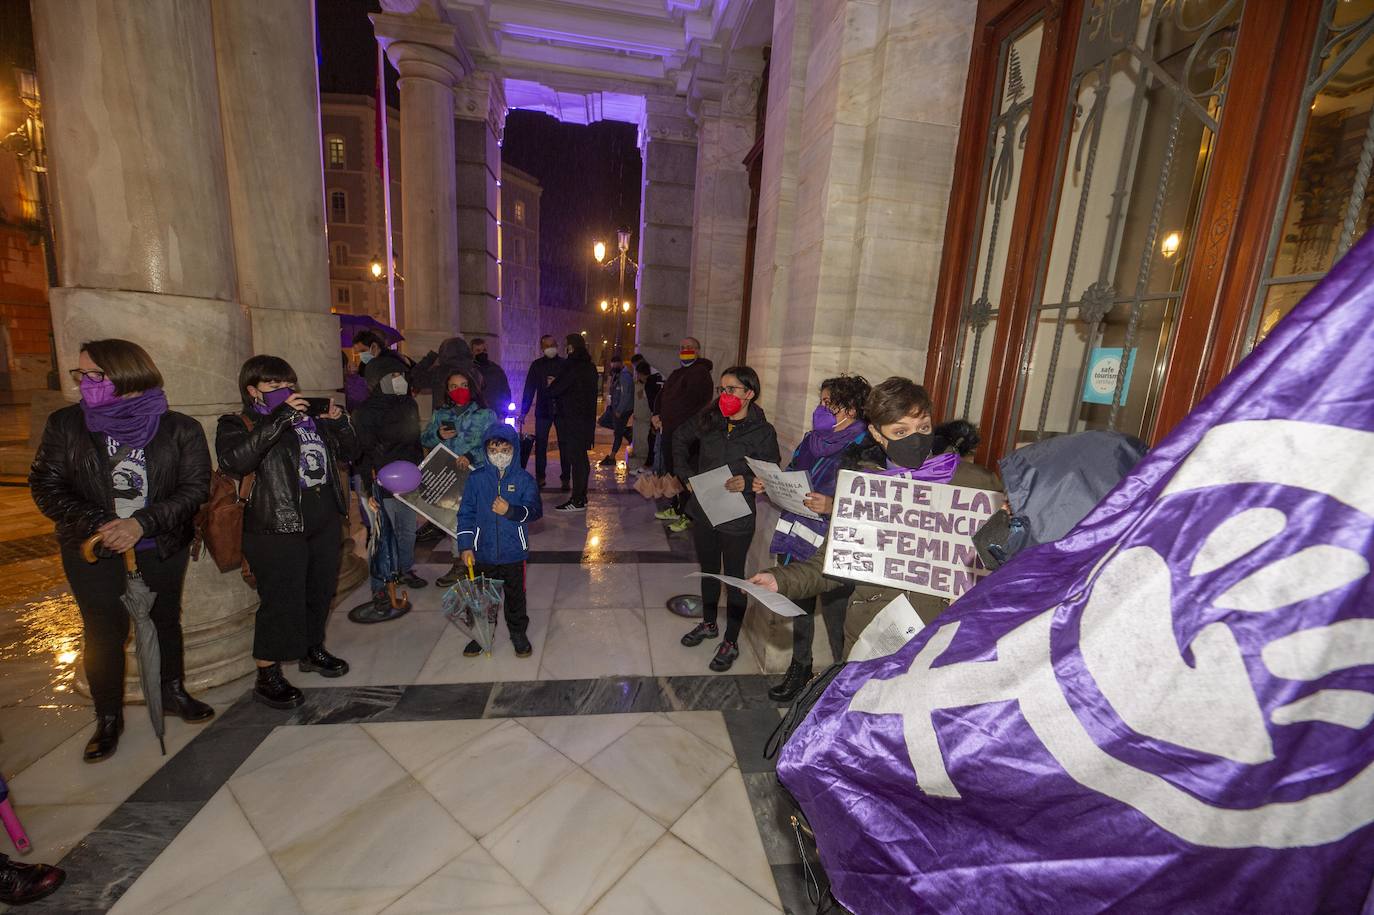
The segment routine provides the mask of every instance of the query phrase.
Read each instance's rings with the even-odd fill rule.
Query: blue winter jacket
[[[542,517],[542,506],[537,485],[531,475],[519,466],[519,437],[515,429],[503,423],[492,423],[483,436],[482,451],[490,440],[497,439],[512,443],[516,460],[502,473],[489,462],[473,470],[466,482],[457,520],[457,544],[459,551],[473,550],[479,563],[492,565],[522,562],[527,558],[529,547],[526,525]],[[505,516],[497,515],[490,507],[499,494],[510,506]]]

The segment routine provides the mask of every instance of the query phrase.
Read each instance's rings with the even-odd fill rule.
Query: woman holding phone
[[[244,555],[257,581],[260,601],[255,624],[254,653],[258,670],[254,699],[273,708],[292,708],[303,703],[303,694],[286,680],[281,668],[282,661],[296,661],[301,672],[316,672],[331,678],[345,675],[349,665],[325,650],[325,627],[337,585],[344,522],[347,512],[347,490],[337,464],[357,458],[357,438],[348,416],[333,400],[307,399],[296,392],[297,376],[291,366],[278,356],[258,355],[245,362],[238,377],[243,411],[219,418],[215,447],[221,469],[237,475],[256,474],[244,515]]]

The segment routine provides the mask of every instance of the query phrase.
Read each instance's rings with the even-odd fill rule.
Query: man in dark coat
[[[588,453],[593,444],[596,418],[596,405],[599,387],[598,374],[581,334],[569,334],[567,338],[568,354],[560,372],[549,386],[547,392],[555,401],[555,425],[557,431],[561,464],[570,471],[572,494],[569,500],[554,509],[560,512],[585,512],[590,468]]]
[[[549,334],[540,339],[541,356],[533,361],[527,373],[520,410],[519,425],[523,430],[526,417],[533,405],[535,412],[535,479],[541,489],[545,486],[549,432],[554,423],[554,402],[548,391],[550,380],[560,374],[565,362],[564,358],[558,354],[556,339]],[[565,459],[559,467],[563,492],[569,490],[569,465]]]
[[[680,368],[674,370],[663,384],[654,408],[652,423],[661,436],[659,445],[663,450],[665,472],[671,476],[674,472],[672,435],[684,422],[698,413],[712,401],[714,394],[713,363],[700,355],[701,345],[696,338],[686,337],[681,341],[679,354]],[[681,512],[683,496],[675,497],[669,507],[655,515],[660,520],[675,522],[684,517]]]
[[[353,339],[353,350],[359,353],[361,366],[360,371],[367,384],[369,392],[374,392],[382,378],[398,372],[404,375],[409,375],[410,365],[393,350],[387,348],[384,339],[374,331],[364,330],[356,333]]]
[[[470,342],[470,346],[473,362],[482,379],[482,395],[486,406],[497,414],[498,419],[503,419],[509,415],[512,393],[506,374],[499,364],[491,360],[487,350],[487,343],[484,338],[474,337]]]

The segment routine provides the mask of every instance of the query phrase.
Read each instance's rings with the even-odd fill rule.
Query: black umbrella
[[[142,689],[154,732],[158,738],[162,753],[165,757],[165,725],[163,716],[159,643],[156,628],[150,616],[154,595],[143,579],[138,569],[134,549],[123,552],[127,580],[121,602],[133,620],[136,651]],[[82,555],[89,564],[97,561],[95,548],[102,538],[97,533],[82,544]]]

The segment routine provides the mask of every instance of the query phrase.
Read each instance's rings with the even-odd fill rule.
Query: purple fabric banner
[[[1374,239],[1363,239],[1248,358],[1063,539],[1025,552],[974,588],[897,654],[849,666],[837,677],[781,754],[778,773],[810,818],[837,899],[856,913],[1001,912],[1299,913],[1374,910],[1374,589],[1368,566],[1374,551]]]

